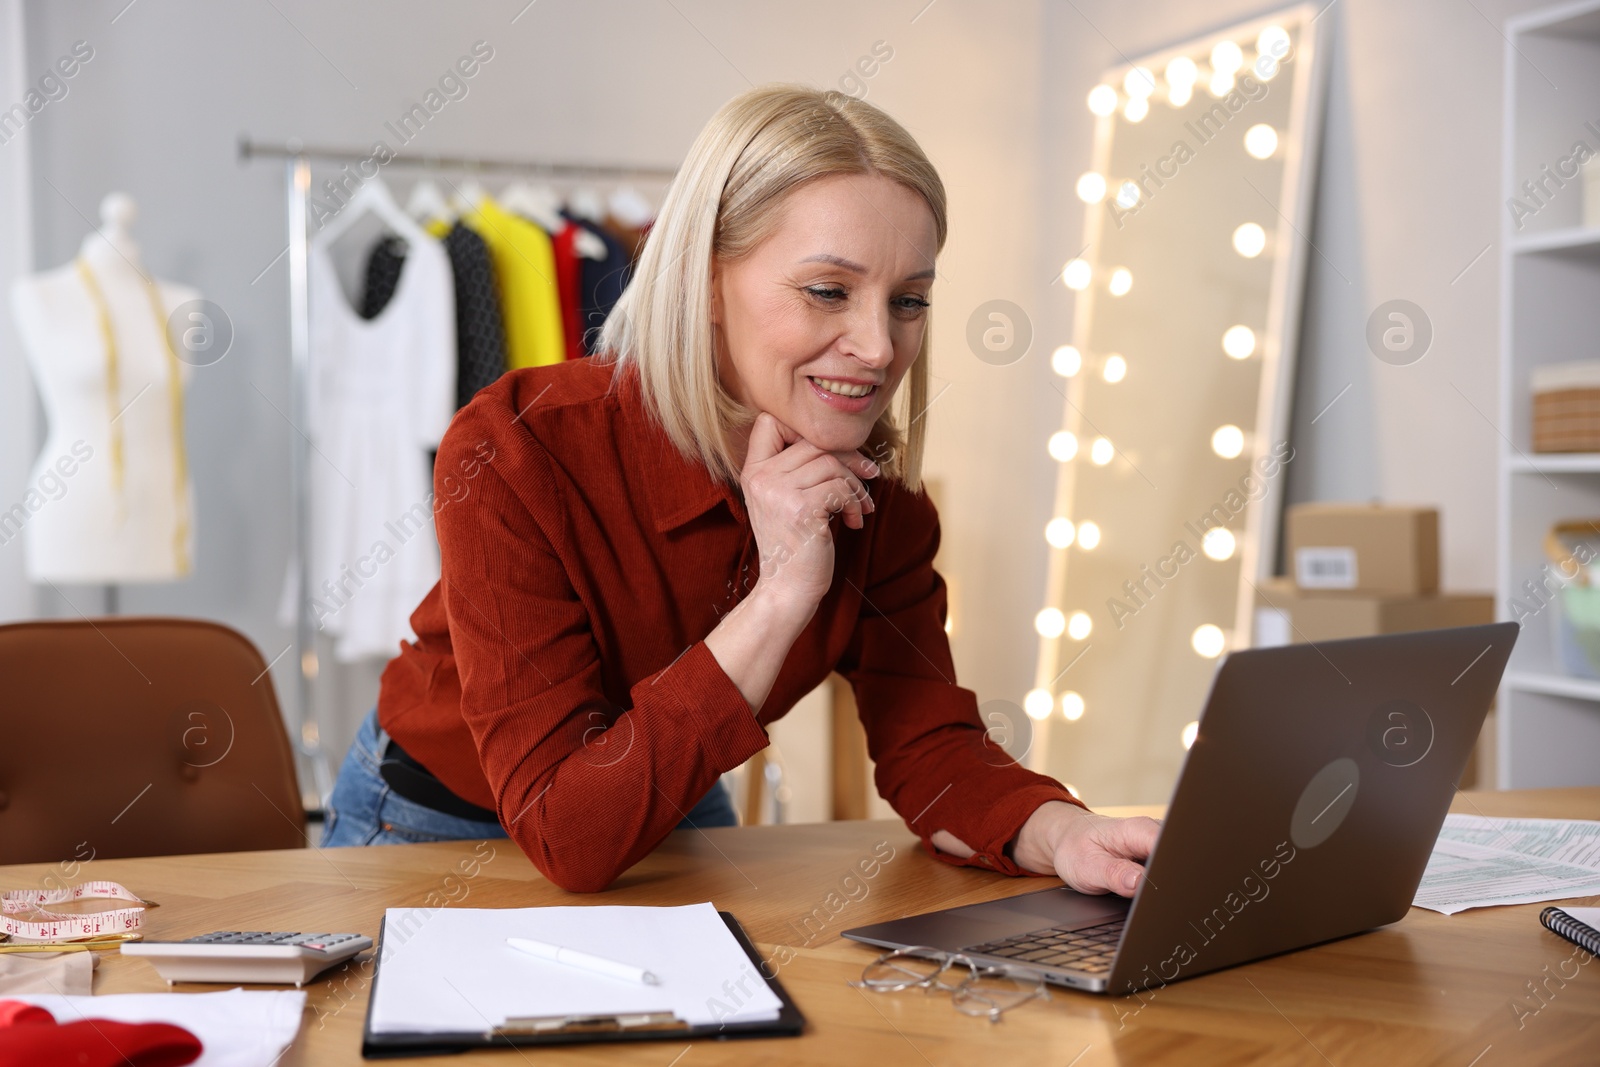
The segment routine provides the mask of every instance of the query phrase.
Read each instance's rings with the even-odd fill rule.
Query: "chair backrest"
[[[90,857],[101,858],[305,847],[304,823],[293,754],[263,657],[247,638],[224,625],[195,619],[120,617],[0,625],[0,864],[46,861],[80,865]]]

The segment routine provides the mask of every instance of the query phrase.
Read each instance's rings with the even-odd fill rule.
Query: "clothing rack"
[[[289,143],[261,143],[242,135],[238,142],[239,160],[275,159],[284,161],[287,207],[290,312],[291,417],[297,429],[308,424],[310,376],[307,225],[312,163],[357,163],[375,160],[373,151]],[[315,624],[310,612],[310,444],[303,431],[292,437],[291,474],[293,513],[292,544],[298,564],[295,641],[299,654],[294,741],[303,774],[302,802],[307,811],[324,811],[332,790],[333,774],[322,740],[321,718],[313,698],[313,684],[318,673]],[[479,157],[390,153],[379,169],[398,167],[428,170],[531,175],[557,179],[616,181],[669,181],[678,172],[676,167],[578,162],[561,162]]]

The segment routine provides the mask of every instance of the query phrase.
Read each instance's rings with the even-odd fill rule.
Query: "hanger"
[[[508,210],[525,216],[553,235],[566,224],[560,213],[560,199],[554,191],[546,186],[536,188],[519,179],[514,181],[503,190],[500,199],[500,204]]]
[[[457,186],[449,199],[449,207],[457,216],[467,214],[477,209],[489,198],[487,192],[476,178],[467,177]]]
[[[631,186],[623,186],[613,192],[608,201],[610,213],[618,222],[633,228],[641,228],[654,217],[654,210],[644,196]]]
[[[322,248],[329,247],[348,231],[363,215],[369,212],[375,215],[403,238],[411,240],[421,233],[418,226],[398,205],[381,177],[374,177],[360,186],[343,209],[324,227],[312,237],[312,245]]]
[[[437,186],[432,180],[424,178],[414,185],[405,208],[407,214],[418,223],[424,225],[435,221],[454,222],[454,214]]]
[[[584,220],[595,223],[601,222],[605,215],[604,200],[598,191],[591,187],[580,187],[574,191],[568,199],[568,209],[571,214]]]

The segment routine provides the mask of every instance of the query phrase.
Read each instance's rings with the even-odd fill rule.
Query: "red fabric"
[[[11,1026],[42,1024],[54,1025],[54,1017],[45,1009],[25,1002],[13,1000],[0,1000],[0,1029]]]
[[[76,1067],[180,1067],[197,1059],[204,1049],[195,1035],[183,1028],[164,1023],[129,1023],[100,1019],[84,1019],[58,1026],[49,1011],[16,1001],[0,1001],[0,1067],[37,1067],[60,1064]]]
[[[583,227],[567,219],[565,226],[553,237],[553,251],[557,273],[558,297],[563,325],[567,359],[578,359],[584,356],[582,340],[582,314],[580,306],[580,268],[575,242]]]
[[[737,487],[716,483],[703,465],[683,459],[644,413],[635,372],[618,372],[619,389],[608,395],[614,366],[591,359],[509,372],[459,412],[438,450],[435,515],[443,577],[410,618],[417,638],[384,668],[378,705],[380,722],[400,744],[461,797],[495,810],[513,840],[552,881],[571,890],[601,890],[656,846],[719,777],[767,745],[766,727],[837,670],[853,684],[881,793],[924,839],[944,828],[977,850],[964,864],[1024,874],[1002,849],[1040,803],[1076,800],[1056,781],[1023,769],[986,742],[973,691],[957,686],[946,632],[946,586],[931,564],[941,535],[930,499],[880,477],[869,484],[877,507],[859,531],[835,521],[836,581],[791,649],[758,719],[703,640],[755,582],[761,564]]]

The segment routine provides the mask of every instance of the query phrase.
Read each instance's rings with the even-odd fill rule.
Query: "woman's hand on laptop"
[[[1144,816],[1123,818],[1101,815],[1063,801],[1049,801],[1037,808],[1019,831],[1012,852],[1014,861],[1026,870],[1046,874],[1056,873],[1071,889],[1088,894],[1116,893],[1131,898],[1143,873],[1143,863],[1153,848],[1161,825],[1158,820]]]

